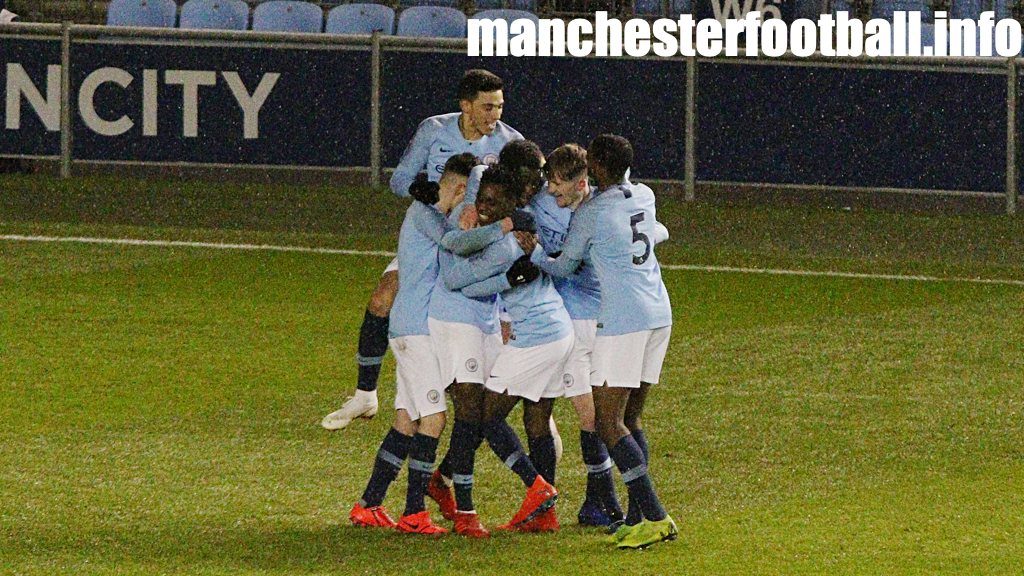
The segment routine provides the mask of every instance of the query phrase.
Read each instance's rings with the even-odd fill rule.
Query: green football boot
[[[605,538],[606,542],[617,545],[642,524],[628,525],[623,523],[615,532]]]
[[[621,549],[643,549],[660,542],[668,540],[675,540],[678,536],[678,531],[676,525],[670,516],[660,521],[654,521],[644,520],[618,541],[617,547]]]

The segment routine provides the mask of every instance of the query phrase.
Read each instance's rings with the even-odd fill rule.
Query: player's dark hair
[[[444,168],[444,174],[451,173],[463,176],[467,178],[474,167],[481,164],[478,158],[471,153],[465,152],[450,157],[446,162]]]
[[[508,170],[499,164],[489,167],[482,173],[479,187],[481,190],[486,187],[493,186],[499,187],[501,197],[512,202],[514,206],[517,199],[515,189],[510,184],[512,176]]]
[[[587,150],[575,143],[567,143],[557,148],[548,155],[544,170],[549,180],[554,176],[566,181],[577,180],[587,171]]]
[[[491,92],[503,89],[503,80],[498,76],[489,71],[482,69],[473,69],[466,71],[458,86],[458,99],[472,102],[480,92]]]
[[[543,158],[543,154],[540,148],[535,142],[528,140],[515,140],[506,144],[499,153],[499,164],[505,169],[514,171],[522,167],[532,168],[530,169],[541,169],[541,158]]]
[[[608,176],[617,182],[623,178],[627,170],[631,167],[634,157],[633,149],[629,141],[624,137],[612,134],[601,134],[593,140],[588,148],[589,161],[601,166],[608,172]]]

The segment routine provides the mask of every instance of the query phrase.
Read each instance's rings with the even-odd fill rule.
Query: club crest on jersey
[[[428,394],[427,393],[427,398],[431,403],[436,404],[440,401],[440,393],[436,390],[430,390]]]
[[[491,153],[484,156],[482,160],[483,164],[489,166],[493,166],[498,164],[499,158],[497,154]]]
[[[574,384],[574,378],[572,374],[567,373],[563,375],[562,380],[565,387],[568,388],[572,387]]]
[[[476,372],[479,366],[477,359],[471,358],[467,360],[465,365],[467,370],[470,372]]]

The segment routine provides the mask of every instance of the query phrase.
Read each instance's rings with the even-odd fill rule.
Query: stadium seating
[[[483,10],[500,9],[504,8],[504,0],[475,0],[475,6],[478,11]]]
[[[173,0],[114,0],[108,5],[107,20],[107,25],[114,26],[122,26],[172,28],[175,26],[177,14],[177,6]]]
[[[492,10],[484,10],[477,13],[472,17],[480,19],[504,20],[510,24],[517,19],[529,19],[536,23],[539,23],[539,17],[535,14],[527,11],[507,9],[494,9]]]
[[[179,27],[185,29],[247,30],[249,23],[249,6],[243,0],[188,0],[181,8]]]
[[[663,0],[634,0],[634,12],[638,15],[663,15],[665,8]]]
[[[321,7],[308,2],[289,0],[272,0],[258,5],[253,12],[252,30],[257,31],[320,33],[323,29],[323,13]]]
[[[379,4],[365,4],[357,3],[337,6],[328,13],[325,32],[333,34],[349,34],[366,35],[379,31],[386,35],[393,35],[395,22],[395,13],[393,9],[387,6]]]
[[[399,16],[397,34],[403,36],[464,38],[466,34],[467,18],[462,12],[454,8],[442,7],[412,7],[404,10]]]
[[[994,3],[995,18],[998,20],[1012,17],[1012,9],[1016,0],[995,0]]]

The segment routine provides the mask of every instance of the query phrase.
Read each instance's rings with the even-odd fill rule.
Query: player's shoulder
[[[420,122],[418,129],[422,131],[438,131],[446,128],[458,119],[459,113],[447,113],[428,117]]]
[[[521,133],[507,124],[500,120],[499,120],[495,128],[496,135],[507,141],[520,140],[524,140],[525,138]]]

